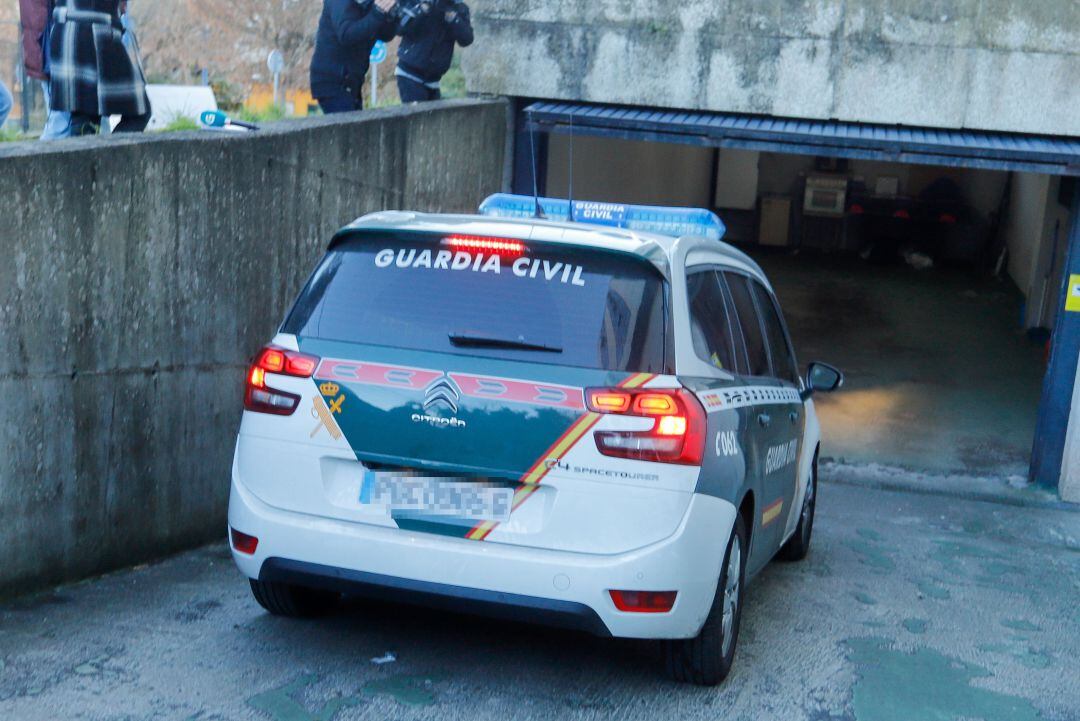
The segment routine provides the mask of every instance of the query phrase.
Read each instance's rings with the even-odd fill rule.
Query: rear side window
[[[756,281],[751,281],[751,286],[759,307],[766,332],[766,336],[771,356],[774,376],[783,380],[798,384],[798,374],[795,362],[782,321],[774,301],[770,293]]]
[[[339,243],[323,261],[287,319],[282,331],[304,337],[456,354],[619,371],[667,373],[666,281],[652,265],[637,258],[582,249],[499,241],[497,247],[483,239],[446,238],[420,234],[361,235]]]
[[[749,365],[749,376],[770,376],[769,355],[755,303],[748,284],[748,279],[741,275],[726,273],[724,275],[727,281],[739,320],[740,326],[745,343]]]
[[[734,372],[734,347],[725,299],[718,277],[713,270],[689,274],[688,279],[688,291],[692,339],[696,354],[703,360],[718,368]]]

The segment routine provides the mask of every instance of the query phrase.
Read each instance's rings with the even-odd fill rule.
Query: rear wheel
[[[663,649],[667,675],[675,681],[711,686],[721,683],[729,674],[733,664],[740,625],[745,577],[745,564],[747,549],[745,525],[741,516],[737,516],[731,538],[728,543],[723,569],[709,614],[698,636],[691,639],[664,641]]]
[[[266,610],[273,615],[297,618],[313,617],[325,614],[335,606],[339,598],[339,594],[321,590],[281,583],[249,579],[252,593],[256,601]]]
[[[778,556],[781,560],[790,561],[800,561],[806,558],[809,552],[816,507],[818,479],[818,461],[815,455],[798,525],[789,541],[780,549]]]

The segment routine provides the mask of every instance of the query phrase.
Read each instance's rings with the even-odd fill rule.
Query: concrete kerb
[[[28,140],[0,144],[0,159],[38,155],[74,153],[91,149],[155,143],[181,144],[195,142],[239,142],[256,138],[286,135],[301,129],[354,126],[359,122],[378,122],[395,118],[413,118],[432,115],[444,110],[454,108],[480,107],[494,103],[505,104],[510,115],[509,104],[503,99],[492,96],[478,97],[450,99],[421,104],[403,105],[330,115],[317,115],[304,118],[289,118],[261,125],[258,130],[249,132],[231,131],[191,130],[172,132],[150,132],[138,134],[125,133],[110,135],[91,136],[47,142]]]
[[[1080,505],[1061,500],[1051,493],[1037,486],[1016,482],[1016,478],[954,474],[932,474],[910,469],[874,464],[851,464],[825,458],[821,460],[820,481],[826,485],[831,484],[974,501],[1019,507],[1080,512]]]

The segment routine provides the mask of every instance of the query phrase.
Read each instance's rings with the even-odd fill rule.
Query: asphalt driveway
[[[822,721],[1073,720],[1080,718],[1076,660],[1080,654],[1080,514],[1065,510],[1025,507],[824,483],[813,554],[802,564],[774,564],[751,584],[736,669],[724,687],[703,690],[663,680],[652,646],[385,604],[351,601],[333,617],[305,623],[269,617],[254,603],[224,544],[0,606],[0,719],[256,719],[284,721],[371,719],[762,719]]]

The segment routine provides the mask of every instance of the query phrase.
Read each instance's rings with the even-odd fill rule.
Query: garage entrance
[[[1080,143],[1062,139],[880,127],[556,103],[521,103],[515,192],[532,193],[532,147],[536,147],[537,185],[543,194],[560,198],[571,193],[570,168],[573,164],[573,196],[586,200],[714,208],[728,226],[728,239],[759,261],[775,284],[802,360],[830,360],[848,372],[847,392],[819,400],[827,455],[859,463],[873,463],[946,473],[1031,477],[1057,487],[1066,422],[1076,369],[1076,345],[1064,312],[1063,290],[1069,275],[1070,231],[1075,235],[1076,175],[1080,173]]]

